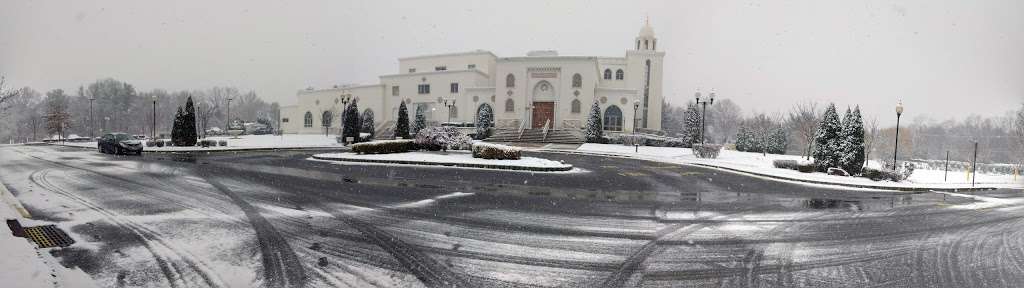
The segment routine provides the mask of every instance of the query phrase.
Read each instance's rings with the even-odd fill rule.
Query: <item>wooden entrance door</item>
[[[554,102],[534,102],[533,105],[532,124],[532,128],[536,129],[544,127],[545,122],[550,120],[552,123],[554,120]]]

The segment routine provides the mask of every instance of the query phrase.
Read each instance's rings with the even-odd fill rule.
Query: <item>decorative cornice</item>
[[[491,52],[486,50],[475,50],[473,51],[469,51],[449,53],[414,56],[398,58],[399,61],[410,60],[424,59],[445,57],[462,56],[471,55],[488,54],[493,57],[497,58],[497,56]]]
[[[407,76],[420,76],[440,74],[445,74],[468,73],[475,73],[485,77],[489,78],[487,74],[477,69],[468,69],[464,70],[456,70],[434,71],[422,72],[408,73],[394,74],[382,75],[378,78],[393,78]]]

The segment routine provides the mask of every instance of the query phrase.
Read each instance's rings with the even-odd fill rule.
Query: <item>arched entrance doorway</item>
[[[539,128],[543,128],[546,123],[552,123],[548,125],[553,126],[554,118],[554,105],[556,97],[554,88],[548,81],[541,81],[534,86],[533,93],[533,100],[532,123],[531,127],[535,129]]]

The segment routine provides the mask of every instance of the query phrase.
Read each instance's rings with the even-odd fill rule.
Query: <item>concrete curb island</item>
[[[194,150],[174,151],[158,151],[143,149],[143,153],[183,154],[190,153],[208,153],[231,152],[250,152],[273,151],[286,151],[311,150],[338,149],[342,151],[350,149],[348,147],[340,146],[323,146],[301,147],[244,147],[224,149],[213,149],[198,147]],[[95,150],[97,149],[94,147],[86,147],[48,143],[45,145],[50,145],[80,149]]]
[[[814,184],[839,186],[855,188],[885,190],[907,192],[968,192],[997,190],[997,187],[961,187],[957,188],[943,187],[903,187],[876,185],[856,184],[824,181],[796,178],[755,172],[747,170],[702,163],[669,163],[667,164],[689,165],[715,169],[724,170],[736,173],[745,174],[781,180]],[[542,152],[597,156],[610,157],[616,157],[648,161],[660,163],[668,163],[633,156],[610,153],[601,153],[547,149],[533,150],[533,152]]]
[[[401,164],[410,165],[433,166],[459,167],[464,168],[478,168],[523,171],[540,172],[560,172],[569,171],[575,168],[571,165],[560,167],[535,167],[527,166],[505,165],[482,164],[470,163],[444,162],[427,162],[419,161],[397,160],[362,159],[335,157],[326,157],[318,155],[313,155],[312,158],[318,160],[342,162],[372,163],[379,164]]]

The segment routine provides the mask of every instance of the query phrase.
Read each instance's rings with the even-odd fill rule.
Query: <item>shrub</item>
[[[420,148],[431,151],[446,150],[466,150],[470,149],[472,142],[471,138],[463,134],[453,127],[440,126],[442,127],[432,127],[421,129],[416,135],[414,143]]]
[[[228,143],[227,142],[226,140],[219,140],[218,143],[219,147],[220,146],[226,147]]]
[[[664,141],[663,144],[664,147],[685,147],[688,143],[682,139],[678,138],[671,138]]]
[[[717,158],[721,149],[722,145],[708,144],[692,144],[692,150],[695,156],[699,158]]]
[[[804,173],[810,173],[815,172],[817,168],[816,164],[812,161],[798,161],[797,168],[798,171]]]
[[[156,141],[153,140],[149,140],[145,142],[146,147],[152,147],[156,146]]]
[[[867,167],[862,168],[862,177],[868,178],[874,181],[888,180],[896,182],[899,182],[905,179],[902,174],[895,171],[883,168],[879,169]]]
[[[401,153],[407,152],[411,150],[415,150],[415,144],[413,140],[382,140],[380,141],[375,141],[358,143],[351,145],[352,151],[359,154],[378,154]]]
[[[621,136],[621,140],[623,145],[631,146],[638,145],[643,146],[644,143],[645,145],[645,140],[643,136],[641,135],[633,135],[629,134],[631,135],[623,135]]]
[[[155,140],[154,143],[156,147],[164,147],[165,142],[161,140]]]
[[[165,140],[164,145],[165,146],[169,147],[174,146],[174,142],[171,140]]]
[[[773,161],[773,166],[776,168],[795,170],[799,170],[799,163],[797,160],[777,159]]]
[[[834,167],[832,168],[828,168],[827,171],[828,176],[829,175],[842,176],[850,176],[850,174],[845,170],[841,168],[838,168]]]
[[[501,160],[517,160],[521,158],[521,149],[517,147],[481,142],[477,142],[472,145],[472,154],[474,158],[492,159]]]
[[[205,148],[208,147],[215,146],[213,147],[217,146],[217,144],[216,140],[206,139],[204,139],[199,141],[199,145]]]

